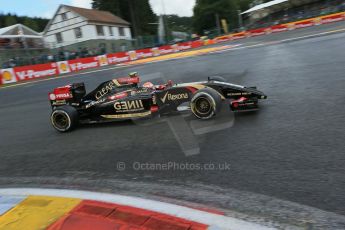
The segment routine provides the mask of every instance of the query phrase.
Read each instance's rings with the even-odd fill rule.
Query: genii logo
[[[17,82],[17,80],[14,72],[12,68],[8,68],[10,69],[4,69],[0,70],[1,76],[2,85],[3,84],[5,84]]]
[[[135,100],[131,101],[126,101],[116,102],[114,103],[114,107],[117,112],[133,112],[143,110],[144,108],[142,100]]]

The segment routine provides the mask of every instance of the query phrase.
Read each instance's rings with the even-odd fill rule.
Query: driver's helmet
[[[139,77],[138,72],[131,72],[133,73],[129,73],[129,77],[134,78],[134,77],[138,77],[138,75]]]
[[[154,84],[151,82],[147,82],[143,84],[143,87],[146,88],[154,88]]]

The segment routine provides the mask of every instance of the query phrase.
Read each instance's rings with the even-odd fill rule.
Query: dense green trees
[[[238,10],[243,11],[249,8],[249,3],[250,5],[251,0],[196,0],[196,4],[194,8],[194,15],[193,26],[196,33],[202,34],[206,30],[210,30],[216,28],[217,24],[216,23],[216,16],[218,13],[219,19],[226,19],[228,23],[230,28],[233,29],[238,27]]]
[[[176,15],[168,15],[165,17],[170,31],[183,31],[188,32],[192,31],[201,34],[206,30],[213,30],[217,27],[216,20],[216,14],[218,14],[220,19],[226,19],[231,30],[238,27],[238,10],[243,11],[247,10],[252,0],[196,0],[196,4],[194,8],[194,17],[180,17]],[[157,35],[157,25],[152,23],[158,23],[158,17],[154,13],[150,5],[149,0],[93,0],[92,5],[94,9],[109,11],[122,18],[130,22],[134,36]],[[10,14],[0,14],[0,28],[18,23],[21,23],[39,32],[43,31],[44,28],[48,22],[48,19],[39,18],[21,17]]]
[[[171,14],[173,15],[166,15],[166,21],[170,31],[189,32],[193,31],[193,21],[192,17],[181,17],[175,14]]]
[[[133,35],[149,35],[156,34],[157,27],[150,23],[157,23],[157,17],[152,10],[150,5],[149,0],[142,0],[138,1],[134,0],[111,0],[113,1],[105,0],[93,0],[92,7],[96,9],[109,11],[118,16],[130,22],[132,25]]]
[[[43,31],[45,27],[49,20],[48,19],[38,18],[37,17],[33,18],[24,16],[19,16],[12,14],[0,14],[0,28],[10,26],[19,23],[23,24],[36,31],[39,32]]]

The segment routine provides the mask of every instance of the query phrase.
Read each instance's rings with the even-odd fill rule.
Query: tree
[[[149,0],[139,0],[141,1],[133,0],[111,0],[113,1],[105,0],[93,0],[92,5],[93,9],[108,11],[118,16],[131,23],[132,31],[135,36],[144,35],[149,35],[156,34],[156,28],[148,23],[153,23],[157,21],[157,17],[152,10],[150,5]]]
[[[20,23],[28,26],[38,32],[43,31],[49,20],[47,19],[35,17],[33,18],[24,16],[20,16],[8,14],[1,14],[0,12],[0,28],[12,25],[18,23]]]
[[[24,20],[23,24],[26,26],[28,26],[30,28],[35,31],[39,31],[39,27],[37,21],[31,18],[27,17]]]
[[[240,9],[242,13],[243,12],[249,9],[250,7],[251,2],[252,4],[252,0],[236,0],[236,4],[237,4],[239,11]],[[270,1],[272,0],[268,0]]]
[[[205,30],[210,30],[215,29],[217,25],[216,18],[216,14],[218,14],[220,19],[226,19],[228,23],[230,28],[238,28],[238,10],[244,11],[249,8],[250,0],[197,0],[194,8],[193,25],[194,31],[202,35]]]
[[[16,24],[17,22],[16,18],[10,14],[8,14],[5,18],[5,23],[4,23],[6,27],[9,26]]]
[[[193,23],[192,18],[193,17],[180,17],[177,15],[174,14],[170,15],[166,15],[166,22],[168,26],[168,28],[172,31],[191,32]]]

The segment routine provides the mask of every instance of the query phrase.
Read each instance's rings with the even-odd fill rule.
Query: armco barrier
[[[283,32],[296,29],[303,28],[345,20],[345,12],[333,14],[289,23],[286,24],[276,25],[266,28],[261,28],[218,37],[205,41],[200,41],[186,42],[177,44],[145,49],[129,51],[91,57],[53,63],[27,66],[4,69],[0,69],[0,85],[18,82],[32,79],[59,75],[102,66],[112,65],[135,60],[157,56],[168,54],[181,51],[199,47],[205,45],[210,45],[216,43],[258,36],[266,35],[274,33]]]

